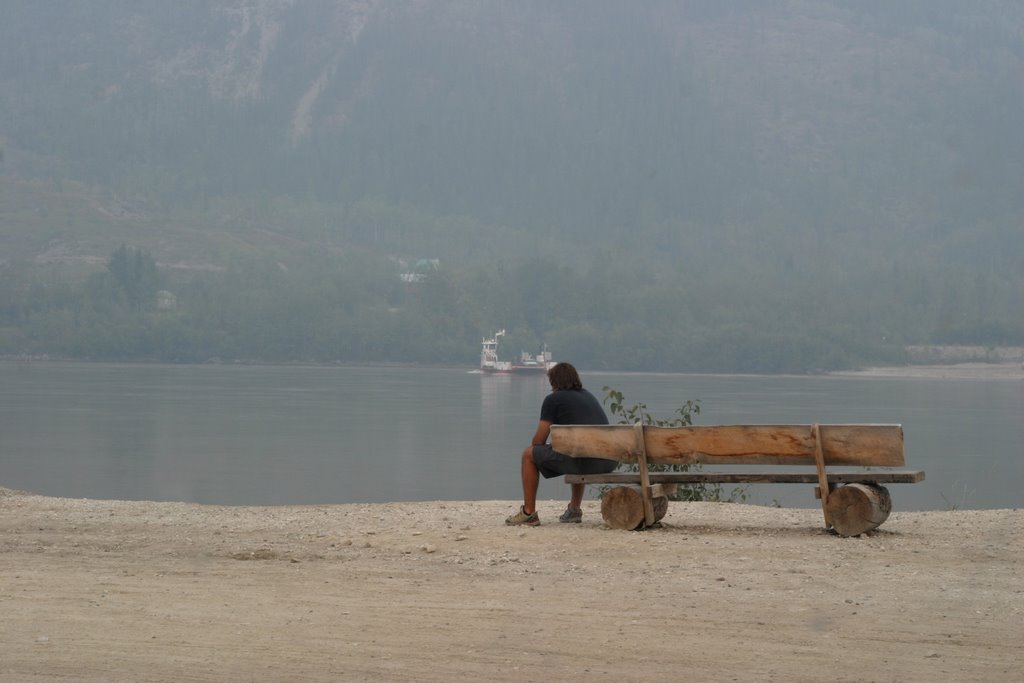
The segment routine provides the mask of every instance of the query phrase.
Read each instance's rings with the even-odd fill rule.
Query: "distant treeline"
[[[171,362],[391,362],[472,365],[477,362],[481,337],[506,327],[502,348],[506,358],[547,345],[558,357],[592,369],[665,371],[802,372],[904,361],[903,343],[916,340],[891,323],[914,316],[913,310],[880,310],[835,292],[818,292],[813,299],[784,291],[768,297],[736,289],[706,288],[683,277],[672,283],[652,281],[646,273],[607,262],[581,271],[546,258],[498,268],[456,270],[430,267],[403,282],[395,262],[363,253],[340,258],[312,257],[301,268],[270,260],[237,262],[223,272],[195,274],[188,278],[160,273],[151,254],[123,246],[112,255],[106,269],[76,283],[44,283],[0,287],[0,355],[42,355],[100,360],[147,360]],[[963,341],[969,328],[972,343],[1024,344],[1024,328],[962,319],[945,301],[929,300],[927,281],[895,275],[892,284],[916,289],[933,325],[929,338],[951,342]]]

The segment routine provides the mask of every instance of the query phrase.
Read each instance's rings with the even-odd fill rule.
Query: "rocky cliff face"
[[[196,12],[191,19],[203,28],[194,37],[194,41],[173,47],[169,52],[155,54],[146,66],[155,82],[169,83],[181,80],[197,80],[204,84],[211,97],[224,99],[255,100],[266,94],[267,65],[282,51],[281,41],[299,39],[302,44],[300,51],[307,55],[306,73],[300,74],[308,81],[305,93],[322,90],[324,82],[347,48],[356,42],[378,4],[375,0],[345,1],[317,5],[318,12],[312,12],[308,7],[296,7],[296,0],[235,0],[207,4],[204,10]],[[125,21],[126,27],[152,34],[161,30],[152,17],[137,15]],[[304,13],[314,13],[316,21],[305,27],[317,32],[298,35],[287,32]]]

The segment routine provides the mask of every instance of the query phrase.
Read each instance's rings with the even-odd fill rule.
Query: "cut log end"
[[[638,530],[644,528],[644,511],[642,495],[639,486],[619,486],[606,491],[601,498],[601,512],[606,525],[615,529]],[[668,497],[660,496],[652,499],[654,511],[655,522],[661,520],[668,511]]]
[[[876,528],[887,519],[891,511],[891,498],[887,489],[883,486],[870,483],[852,483],[838,488],[829,494],[826,507],[833,531],[842,536],[856,536]]]

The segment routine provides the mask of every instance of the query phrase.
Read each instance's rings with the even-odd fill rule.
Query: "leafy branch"
[[[655,418],[648,411],[647,404],[640,402],[627,404],[623,393],[606,385],[602,389],[605,395],[602,402],[607,405],[610,413],[618,418],[618,424],[642,424],[646,426],[673,427],[683,427],[692,426],[694,417],[701,413],[701,400],[687,400],[673,412],[673,417],[668,419]],[[696,483],[679,486],[676,493],[669,496],[670,500],[683,501],[741,502],[748,498],[746,486],[734,487],[727,495],[721,484]],[[650,464],[647,469],[652,472],[677,472],[700,471],[700,464]],[[638,464],[632,463],[620,465],[619,471],[638,471]],[[609,487],[602,487],[601,494]]]

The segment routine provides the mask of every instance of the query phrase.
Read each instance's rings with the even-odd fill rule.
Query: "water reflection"
[[[62,496],[196,501],[229,504],[319,503],[457,499],[516,499],[519,492],[518,456],[534,430],[547,384],[543,377],[473,375],[463,369],[176,366],[0,363],[0,485]],[[1024,451],[1024,382],[812,377],[748,377],[583,373],[584,384],[600,398],[604,384],[624,392],[628,402],[644,401],[654,415],[668,416],[687,399],[700,399],[704,408],[697,424],[726,423],[899,422],[905,427],[908,466],[928,470],[926,483],[893,488],[896,509],[940,509],[948,507],[1019,507]],[[769,486],[756,493],[758,502],[815,507],[807,487]],[[565,498],[567,488],[558,480],[542,482],[541,498]]]

